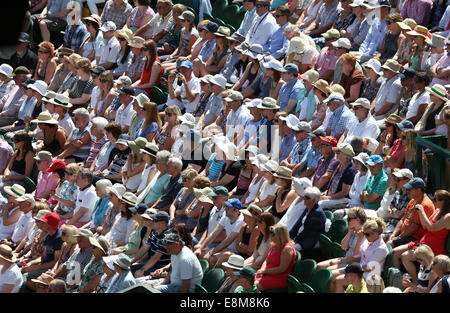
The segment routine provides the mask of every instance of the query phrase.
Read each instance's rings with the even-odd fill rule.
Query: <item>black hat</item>
[[[26,81],[22,83],[22,86],[26,88],[27,87],[30,85],[34,84],[35,80],[30,78],[26,78],[28,79]]]
[[[137,206],[131,207],[129,209],[132,213],[143,214],[147,209],[147,205],[146,205],[142,203],[138,204]]]
[[[407,68],[403,70],[399,75],[401,79],[410,78],[414,77],[416,74],[416,70],[412,68]]]
[[[98,75],[106,71],[107,70],[103,67],[101,66],[98,66],[94,67],[92,70],[91,68],[91,72],[96,74]]]
[[[127,86],[125,86],[121,88],[118,92],[120,94],[124,94],[132,96],[135,96],[135,89],[133,87]]]
[[[386,7],[390,8],[392,7],[389,1],[390,0],[379,0],[378,3],[378,7]]]
[[[318,129],[316,130],[311,133],[309,133],[309,136],[313,138],[320,137],[326,137],[326,135],[325,131]]]
[[[353,273],[357,274],[362,275],[364,272],[361,266],[358,262],[354,262],[352,263],[347,265],[345,269],[345,273]]]
[[[218,28],[219,28],[218,24],[217,24],[213,22],[208,22],[208,24],[203,28],[209,32],[213,33],[217,32]]]

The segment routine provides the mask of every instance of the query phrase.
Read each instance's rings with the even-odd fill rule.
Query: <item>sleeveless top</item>
[[[147,69],[148,60],[146,60],[142,71],[142,76],[139,85],[143,85],[149,83],[151,77],[152,67],[153,64],[149,66],[149,70],[147,72],[146,68]],[[156,57],[154,62],[157,62],[161,67],[160,72],[156,81],[154,85],[155,86],[159,86],[162,75],[164,71],[164,69],[158,57]],[[151,100],[152,98],[152,88],[147,88],[143,90],[148,93],[148,95]]]
[[[59,258],[59,260],[61,264],[67,261],[70,257],[71,256],[70,251],[72,249],[69,249],[65,251],[67,253],[63,254],[62,251]]]
[[[247,76],[247,84],[245,82],[242,88],[240,89],[244,90],[246,87],[246,85],[253,84],[252,83],[255,79],[258,73],[258,69],[256,72],[257,73],[252,73],[252,68],[250,68],[250,70]]]
[[[385,41],[384,50],[380,57],[381,59],[385,59],[392,58],[396,53],[398,49],[398,39],[401,33],[401,30],[400,32],[394,35],[389,32],[385,34]]]
[[[426,232],[418,242],[428,245],[433,251],[434,254],[437,255],[442,254],[446,255],[445,245],[449,230],[447,229],[441,229],[443,230],[435,231],[430,231]],[[435,223],[435,220],[434,218],[430,220],[431,225]]]
[[[245,176],[241,174],[238,179],[237,185],[237,189],[243,190],[245,194],[251,183],[253,171],[252,169],[250,176],[251,177],[245,177]]]
[[[39,80],[43,80],[43,81],[45,80],[47,65],[48,65],[48,61],[46,65],[43,69],[41,68],[41,71],[40,73],[38,69],[36,72],[37,76]],[[41,64],[41,62],[38,63]],[[43,71],[43,74],[42,72]]]
[[[226,50],[224,50],[219,56],[215,50],[213,53],[213,61],[211,65],[214,66],[218,66],[223,57],[225,57],[232,52],[228,49]],[[219,72],[210,72],[211,75],[219,74]]]
[[[12,168],[11,166],[11,171],[13,171],[22,175],[25,175],[26,163],[25,158],[20,159],[15,158],[13,161]]]
[[[48,151],[53,154],[60,150],[61,148],[59,141],[56,140],[56,132],[55,134],[55,138],[49,143],[45,143],[45,139],[44,141],[44,145],[43,150]]]
[[[273,216],[278,218],[280,219],[283,217],[287,210],[283,212],[277,212],[276,207],[276,203],[277,199],[280,195],[280,193],[277,193],[274,200],[273,201],[272,206],[270,210],[270,212]],[[281,199],[283,202],[286,196],[289,191],[290,190],[285,190],[281,195]]]
[[[206,216],[202,217],[203,212],[204,214],[204,208],[202,208],[198,221],[198,224],[197,235],[201,235],[208,227],[208,224],[210,216],[210,210]]]
[[[139,11],[137,6],[132,10],[131,15],[130,29],[133,33],[135,32],[142,26],[142,22],[143,18],[147,15],[155,15],[155,14],[154,10],[150,7],[147,7],[147,8],[142,14],[138,16]]]

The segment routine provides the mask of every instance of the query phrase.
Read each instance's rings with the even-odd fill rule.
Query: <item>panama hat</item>
[[[292,170],[284,166],[279,166],[275,173],[273,175],[278,178],[290,180],[292,180]]]
[[[446,88],[443,86],[439,84],[435,84],[431,87],[426,87],[424,88],[432,94],[444,101],[446,101],[448,100],[446,96]]]
[[[0,247],[0,258],[1,258],[9,262],[13,263],[17,260],[13,253],[12,248],[5,244],[1,244]]]
[[[58,121],[53,118],[50,112],[46,111],[43,111],[38,115],[37,119],[34,119],[30,121],[33,123],[50,124],[57,125],[58,123]]]
[[[18,184],[14,184],[11,186],[6,186],[4,187],[4,191],[8,194],[16,198],[17,198],[24,195],[25,193],[26,192],[24,187]]]

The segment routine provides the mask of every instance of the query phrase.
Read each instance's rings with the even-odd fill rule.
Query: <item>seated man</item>
[[[197,124],[197,128],[201,129],[213,123],[219,115],[223,109],[223,105],[222,94],[226,87],[226,79],[220,74],[216,74],[210,81],[212,93],[211,97],[209,98],[204,111],[198,120]]]
[[[295,243],[296,249],[300,251],[314,248],[318,242],[319,234],[324,233],[326,218],[325,214],[318,204],[321,196],[321,193],[319,189],[315,187],[307,187],[304,192],[304,203],[306,208],[297,220],[289,232],[291,238]]]
[[[72,159],[76,162],[84,162],[88,156],[91,145],[91,137],[90,130],[91,126],[90,119],[90,115],[86,108],[81,108],[74,110],[74,116],[73,120],[76,128],[72,132],[69,136],[63,148],[63,151],[58,156],[58,158],[63,159]]]
[[[225,99],[227,106],[230,110],[226,118],[225,127],[226,135],[231,142],[237,144],[241,141],[244,134],[244,125],[246,125],[248,121],[252,119],[252,115],[243,102],[243,96],[239,91],[231,90]]]
[[[335,138],[330,136],[325,137],[319,137],[321,142],[319,146],[320,148],[321,157],[319,159],[316,170],[312,179],[313,186],[319,188],[322,192],[326,191],[326,188],[331,177],[336,168],[339,164],[339,161],[337,159],[335,153],[332,148],[337,146],[337,142]]]
[[[52,156],[50,152],[46,151],[40,151],[34,159],[36,160],[37,167],[39,171],[37,183],[36,190],[32,193],[35,198],[41,201],[45,202],[49,199],[50,194],[54,192],[56,188],[58,183],[58,179],[53,174],[53,173],[48,171],[52,162]]]
[[[171,263],[164,268],[157,270],[157,272],[168,271],[167,277],[160,279],[154,279],[147,282],[150,285],[163,293],[190,293],[194,292],[196,284],[201,284],[203,276],[203,273],[201,265],[198,259],[189,247],[187,247],[178,234],[170,233],[163,238],[161,242],[166,248],[167,252],[171,254]]]
[[[327,127],[325,131],[328,136],[332,136],[339,141],[341,136],[343,135],[345,131],[347,126],[352,122],[355,117],[354,115],[345,104],[345,99],[341,94],[333,91],[325,101],[323,102],[327,104],[330,111]]]
[[[359,263],[355,262],[354,263],[348,264],[345,268],[345,276],[344,276],[348,284],[348,286],[346,290],[345,289],[345,293],[368,293],[368,289],[367,288],[366,283],[363,277],[364,271]]]
[[[102,12],[101,17],[101,25],[105,24],[108,20],[114,22],[118,29],[122,29],[125,25],[132,12],[133,7],[126,1],[112,0],[107,0]],[[91,11],[92,15],[97,13]],[[104,0],[100,2],[105,2]]]
[[[67,24],[66,17],[71,10],[69,6],[70,0],[48,0],[47,5],[40,14],[36,14],[32,16],[35,32],[38,26],[42,37],[42,41],[50,41],[50,31],[55,32],[63,31],[66,27]]]
[[[174,21],[172,14],[172,9],[173,5],[171,0],[157,0],[156,7],[157,13],[149,22],[138,29],[134,34],[134,36],[149,37],[156,42],[158,46],[162,46],[165,42],[169,33],[171,28]],[[145,36],[148,34],[150,36]]]
[[[154,203],[152,207],[160,211],[164,211],[168,212],[170,206],[178,193],[183,186],[181,176],[181,170],[183,165],[182,160],[176,157],[171,157],[167,165],[167,173],[171,176],[160,198]]]
[[[315,66],[315,70],[317,70],[320,78],[327,81],[331,81],[333,78],[335,66],[339,58],[336,56],[334,47],[332,44],[340,38],[340,34],[338,30],[334,29],[330,29],[321,35],[325,39],[324,46],[320,51]]]
[[[119,42],[115,35],[116,25],[111,21],[106,21],[99,30],[103,33],[103,38],[100,43],[98,55],[96,57],[94,62],[93,62],[95,66],[100,66],[107,70],[112,69],[118,57],[121,47]]]
[[[333,24],[337,21],[338,17],[336,13],[338,10],[339,1],[335,0],[325,0],[322,6],[321,5],[318,13],[316,17],[312,22],[303,32],[309,35],[314,38],[325,32],[331,28]]]
[[[293,127],[295,133],[295,137],[297,141],[287,159],[281,162],[280,165],[285,166],[291,169],[294,175],[294,169],[296,169],[301,161],[306,155],[311,148],[311,140],[309,135],[311,131],[311,127],[308,123],[304,121],[300,121],[297,125]]]
[[[276,8],[274,16],[278,25],[277,29],[273,33],[267,42],[263,45],[264,51],[268,52],[271,56],[278,60],[283,59],[288,45],[288,41],[284,33],[284,29],[290,24],[288,23],[291,13],[288,7],[283,5]]]
[[[235,282],[230,290],[230,292],[237,293],[261,293],[255,284],[255,276],[256,272],[253,268],[245,266],[246,267],[244,267],[238,271],[234,272],[234,275],[238,277],[237,281]],[[235,289],[234,286],[238,286]]]
[[[321,156],[321,148],[320,150],[321,139],[318,137],[325,137],[326,135],[324,131],[320,130],[316,130],[309,134],[311,141],[311,147],[301,160],[296,166],[293,170],[293,175],[300,178],[304,177],[311,178],[314,174],[318,165],[319,160]]]
[[[188,129],[190,130],[183,132],[183,136],[182,139],[183,143],[182,154],[181,156],[183,165],[181,170],[185,170],[188,166],[195,169],[200,173],[204,170],[212,154],[211,147],[208,142],[210,138],[201,138],[200,131],[192,129]]]
[[[0,127],[4,126],[8,126],[17,120],[20,108],[27,98],[27,96],[24,91],[24,86],[22,85],[31,75],[29,70],[22,66],[18,66],[10,76],[15,78],[13,78],[14,83],[0,100]]]
[[[305,93],[305,88],[302,82],[298,77],[299,71],[297,65],[288,62],[285,66],[282,72],[282,78],[285,82],[281,88],[278,95],[277,103],[280,107],[280,111],[283,111],[288,113],[292,113],[296,108],[299,97]]]

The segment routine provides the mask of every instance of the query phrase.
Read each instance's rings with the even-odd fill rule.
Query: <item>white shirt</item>
[[[100,88],[97,86],[96,86],[92,89],[91,98],[90,107],[93,109],[95,109],[95,106],[97,102],[98,98],[100,94]]]
[[[247,33],[245,41],[249,43],[250,45],[255,44],[259,44],[263,46],[269,40],[272,35],[279,27],[275,19],[271,13],[268,12],[262,16],[256,15],[253,22],[252,26],[250,28],[248,33]]]
[[[290,206],[287,210],[286,212],[277,224],[280,224],[285,225],[288,230],[290,230],[295,224],[298,219],[306,208],[306,207],[303,200],[299,202],[300,198],[301,197],[297,197]]]
[[[139,192],[147,187],[147,182],[148,176],[151,170],[157,166],[154,164],[150,166],[149,167],[147,166],[145,167],[143,173],[142,171],[141,181],[139,186],[137,190]]]
[[[95,188],[92,184],[91,186],[82,190],[80,190],[78,195],[77,198],[75,208],[73,212],[73,216],[74,215],[79,211],[81,207],[87,208],[88,209],[84,215],[77,221],[80,222],[87,222],[90,220],[90,216],[92,212],[96,202],[98,199]]]
[[[360,175],[362,174],[358,171],[355,176],[353,183],[350,190],[349,195],[350,201],[348,205],[350,207],[358,206],[362,206],[363,205],[360,200],[360,194],[362,191],[370,175],[370,171],[366,171],[368,172],[363,176]]]
[[[58,125],[65,130],[66,139],[70,135],[75,128],[75,126],[69,114],[67,112],[62,119],[58,122]]]
[[[247,121],[252,119],[253,117],[248,109],[244,105],[240,105],[237,111],[231,110],[228,115],[226,121],[226,135],[231,142],[235,141],[233,140],[236,133],[239,139],[239,136],[244,136],[244,130],[243,128]]]
[[[115,218],[115,220],[111,229],[109,238],[109,242],[111,243],[115,243],[126,240],[124,241],[128,242],[128,239],[131,233],[135,228],[136,224],[136,222],[131,218],[127,220],[126,218],[122,217],[120,213],[118,213]]]
[[[264,181],[263,186],[262,184],[259,194],[259,198],[258,196],[259,201],[265,200],[269,195],[275,195],[275,192],[278,186],[277,185],[274,181],[273,185],[266,181]],[[261,208],[263,211],[269,208],[270,205],[266,206]]]
[[[110,153],[114,147],[111,141],[107,141],[102,147],[99,152],[97,161],[95,165],[94,171],[96,171],[102,169],[108,165],[108,161]]]
[[[420,94],[418,92],[414,94],[410,101],[408,106],[408,110],[406,114],[406,119],[408,119],[413,117],[417,115],[420,105],[425,103],[427,104],[431,103],[429,91],[426,91]]]
[[[250,185],[248,189],[249,190],[249,194],[244,203],[248,204],[252,203],[255,199],[259,189],[264,180],[264,177],[262,177],[255,183]]]
[[[108,40],[104,39],[100,42],[99,51],[100,59],[98,64],[104,64],[108,62],[116,63],[121,47],[119,42],[115,36],[114,36]]]
[[[3,217],[0,216],[0,240],[6,239],[7,238],[11,236],[14,230],[15,226],[15,225],[17,222],[7,226],[6,227],[3,223]],[[16,207],[8,212],[8,217],[12,215],[15,211],[19,209],[18,205],[17,207]],[[19,213],[22,214],[22,212]]]
[[[29,232],[33,226],[34,225],[32,217],[32,212],[31,209],[28,213],[24,214],[21,215],[21,216],[15,225],[15,227],[11,238],[14,243],[19,243]]]
[[[376,121],[373,117],[369,112],[367,117],[361,122],[356,118],[352,119],[347,129],[348,131],[347,136],[343,142],[351,144],[351,142],[355,136],[374,138],[372,139],[377,139],[380,133],[380,129]]]
[[[201,265],[198,259],[194,253],[187,246],[184,246],[178,255],[171,254],[171,269],[170,284],[178,285],[181,286],[183,280],[190,280],[190,287],[189,292],[194,292],[196,284],[201,284],[203,273]]]
[[[20,289],[22,285],[23,281],[23,279],[21,271],[17,265],[13,263],[2,275],[1,272],[3,269],[3,265],[0,265],[0,289],[2,289],[4,284],[8,285],[13,284],[14,286],[11,293],[17,293]]]
[[[229,218],[228,217],[224,215],[219,222],[219,225],[223,226],[225,230],[227,239],[231,234],[236,233],[238,233],[244,223],[244,219],[243,214],[239,214],[239,216],[235,222],[231,223]],[[237,252],[235,246],[235,240],[233,240],[233,242],[227,247],[224,249],[233,252]]]
[[[141,182],[142,172],[140,172],[133,176],[128,178],[128,180],[126,184],[126,188],[130,190],[134,190],[138,188]],[[138,164],[134,164],[133,170],[141,165],[141,163],[136,163]],[[127,168],[128,164],[128,160],[127,160],[123,168],[125,171]]]
[[[212,233],[224,215],[225,213],[225,206],[221,206],[223,207],[219,210],[218,209],[215,205],[211,210],[210,213],[210,215],[208,223],[208,234]]]
[[[401,97],[401,92],[402,86],[400,77],[397,75],[389,80],[384,79],[377,93],[375,100],[375,112],[377,112],[387,103],[394,103],[393,107],[387,112],[382,115],[379,115],[374,118],[377,120],[381,120],[383,119],[396,110]]]
[[[127,126],[129,127],[134,114],[136,113],[134,109],[133,108],[132,104],[133,100],[126,106],[126,108],[124,104],[121,105],[117,111],[115,121],[116,121],[120,123],[122,128],[123,128]]]
[[[192,102],[188,101],[187,97],[186,88],[184,84],[179,87],[177,83],[179,79],[175,78],[173,85],[175,91],[180,91],[180,96],[182,100],[181,102],[176,98],[171,99],[169,95],[167,102],[167,106],[173,105],[177,105],[181,109],[185,109],[186,113],[192,113],[197,111],[198,105],[200,101],[200,92],[201,94],[200,80],[196,77],[193,74],[191,78],[187,83],[188,86],[192,94],[196,94],[196,96]]]

